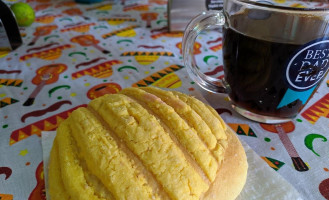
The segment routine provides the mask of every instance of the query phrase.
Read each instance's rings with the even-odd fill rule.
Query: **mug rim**
[[[315,8],[317,7],[309,8],[300,8],[296,7],[282,6],[271,4],[266,4],[253,1],[247,0],[235,0],[235,1],[250,5],[261,8],[261,9],[268,8],[266,9],[277,10],[281,10],[295,12],[310,12],[329,13],[329,7],[328,8]],[[328,2],[328,7],[329,5],[329,3]]]

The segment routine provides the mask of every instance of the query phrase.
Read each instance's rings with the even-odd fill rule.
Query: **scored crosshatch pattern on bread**
[[[171,199],[216,199],[220,196],[226,200],[235,198],[242,189],[246,179],[247,166],[245,153],[236,136],[227,134],[227,130],[225,124],[214,110],[197,99],[178,92],[170,92],[155,88],[126,88],[117,94],[105,95],[91,101],[87,107],[76,109],[60,126],[51,152],[49,170],[49,191],[52,199]],[[226,166],[225,162],[235,164],[234,173],[229,176],[231,166]],[[235,156],[227,157],[232,151]],[[229,145],[234,143],[234,147]]]

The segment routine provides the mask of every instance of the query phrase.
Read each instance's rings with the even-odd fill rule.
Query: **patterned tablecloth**
[[[294,186],[305,200],[329,199],[329,147],[327,139],[329,138],[329,84],[328,77],[323,81],[318,91],[300,114],[294,120],[281,125],[287,135],[279,136],[274,126],[255,123],[240,116],[233,111],[225,95],[216,95],[202,91],[189,77],[183,65],[181,49],[182,32],[167,33],[167,0],[150,0],[128,5],[121,2],[114,4],[105,1],[97,4],[78,4],[72,1],[30,0],[29,4],[36,10],[36,19],[32,26],[20,29],[24,44],[13,52],[0,52],[0,199],[45,199],[41,139],[41,132],[55,130],[61,122],[77,107],[84,106],[91,100],[106,93],[115,93],[126,87],[136,87],[153,86],[173,89],[191,94],[202,92],[204,96],[216,109],[231,128],[236,132],[240,139],[247,143],[269,166]],[[205,71],[209,74],[219,77],[223,76],[221,57],[221,37],[219,33],[205,32],[199,36],[195,48],[196,57],[200,65],[206,66]],[[294,166],[291,156],[292,152],[298,155],[298,159],[304,162],[307,167],[302,170]],[[5,0],[10,5],[16,0]],[[216,67],[207,69],[207,65]]]

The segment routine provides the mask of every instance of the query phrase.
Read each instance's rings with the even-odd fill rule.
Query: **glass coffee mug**
[[[295,8],[263,1],[257,2],[245,0],[225,0],[223,11],[206,11],[196,17],[190,22],[185,31],[182,45],[184,62],[192,79],[203,88],[209,91],[219,93],[227,93],[232,103],[233,108],[239,113],[247,118],[264,123],[280,123],[288,121],[295,117],[298,113],[304,107],[328,72],[329,60],[329,10],[317,7]],[[223,33],[223,50],[224,79],[220,80],[203,74],[198,67],[193,54],[193,46],[198,35],[203,29],[221,28]],[[309,2],[308,6],[319,4]],[[295,2],[289,1],[289,6]]]

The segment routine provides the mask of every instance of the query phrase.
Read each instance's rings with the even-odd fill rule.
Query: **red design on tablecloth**
[[[72,105],[71,101],[65,100],[67,101],[63,101],[57,102],[45,109],[33,111],[25,114],[21,117],[21,121],[24,122],[25,122],[26,119],[30,117],[37,117],[42,116],[49,112],[52,112],[58,110],[61,106],[65,104],[69,104]]]
[[[123,10],[124,12],[125,10],[125,12],[134,10],[137,11],[148,11],[149,9],[149,5],[128,5],[130,6],[125,6]]]
[[[151,36],[152,39],[156,39],[160,37],[168,37],[175,38],[179,38],[183,37],[183,32],[167,32],[163,33],[159,33],[151,35]]]
[[[118,64],[122,64],[122,62],[118,60],[113,60],[105,62],[94,66],[87,69],[82,70],[74,73],[72,74],[72,78],[73,80],[79,78],[83,76],[88,75],[92,76],[96,78],[105,78],[111,76],[113,72],[112,67],[112,65]]]
[[[35,57],[46,60],[55,60],[59,58],[62,54],[62,50],[69,48],[73,48],[74,46],[70,44],[65,44],[67,45],[63,45],[59,46],[46,50],[29,54],[25,55],[20,57],[20,61],[25,61],[31,58]]]
[[[28,199],[29,200],[46,200],[45,179],[44,181],[44,169],[43,162],[41,162],[38,166],[35,173],[36,179],[37,180],[37,184],[31,193]]]
[[[217,39],[208,41],[207,40],[207,44],[210,44],[220,42],[222,41],[222,37],[218,37]]]
[[[32,34],[35,36],[32,41],[27,45],[31,45],[30,46],[35,44],[35,43],[41,36],[45,36],[51,34],[53,30],[55,30],[59,27],[56,25],[47,25],[45,26],[40,26],[36,27],[35,32]]]
[[[293,122],[292,121],[288,121],[290,122],[282,123],[280,124],[283,129],[284,130],[286,134],[293,132],[295,130],[295,126]],[[275,133],[277,134],[278,132],[275,126],[276,125],[270,124],[266,124],[260,123],[260,126],[265,130],[270,132]]]
[[[86,47],[88,46],[92,46],[97,49],[101,51],[102,53],[107,54],[111,52],[107,50],[106,50],[98,45],[99,41],[98,39],[97,41],[93,35],[78,35],[80,36],[76,36],[72,38],[71,37],[71,42],[77,43],[81,45]]]
[[[222,49],[222,44],[217,44],[219,45],[215,45],[209,48],[213,51],[216,52]]]
[[[87,97],[91,100],[104,95],[107,94],[113,94],[117,93],[122,89],[120,85],[116,83],[101,83],[103,84],[99,84],[91,88],[87,93]]]
[[[52,0],[27,0],[26,2],[30,3],[28,2],[35,2],[33,1],[40,3],[47,3],[51,1]]]
[[[63,32],[72,31],[84,33],[84,32],[88,32],[90,28],[90,26],[93,26],[97,24],[95,23],[87,23],[89,24],[84,24],[70,27],[68,28],[62,29],[59,31]]]
[[[166,5],[167,4],[167,0],[149,0],[149,3],[154,4],[162,5]]]
[[[54,22],[55,18],[63,16],[60,14],[56,15],[52,15],[46,14],[47,15],[40,16],[35,18],[35,22],[46,24],[50,24],[50,23]]]
[[[39,4],[34,7],[34,10],[35,12],[47,9],[48,8],[53,5],[50,3],[45,3],[43,4]]]
[[[141,13],[140,15],[142,20],[145,21],[146,21],[146,26],[147,28],[151,28],[151,22],[157,19],[158,15],[158,13],[152,12],[149,12],[145,13]]]
[[[31,51],[37,51],[48,48],[55,45],[59,45],[59,43],[55,42],[57,43],[52,43],[41,46],[28,49],[27,50],[26,52],[29,53]]]
[[[21,72],[21,70],[13,70],[9,71],[5,70],[0,70],[0,74],[9,74],[16,73],[20,74]]]
[[[217,75],[215,74],[220,73],[222,74],[218,76],[217,79],[223,79],[224,77],[224,69],[222,64],[221,66],[217,66],[213,71],[206,72],[203,74],[210,76]]]
[[[329,118],[329,93],[328,93],[318,101],[302,113],[301,116],[303,117],[312,124],[314,124],[320,117],[324,117]]]
[[[8,167],[0,167],[0,175],[3,174],[5,175],[5,180],[6,180],[10,177],[12,173],[12,169]],[[0,200],[1,200],[1,196],[0,195]]]
[[[326,179],[322,181],[319,185],[319,191],[324,198],[328,200],[329,200],[329,179]]]
[[[83,14],[83,12],[78,8],[68,8],[70,9],[63,10],[62,13],[72,16],[78,15],[79,16]]]
[[[106,58],[102,57],[98,57],[100,58],[96,58],[90,61],[77,64],[75,67],[77,69],[82,66],[87,66],[91,64],[99,61],[100,60],[104,60],[102,59],[106,60]]]
[[[147,45],[138,45],[137,49],[138,48],[142,48],[151,49],[161,48],[164,49],[164,46],[160,45],[153,45],[155,46]]]
[[[60,123],[64,120],[70,115],[72,111],[80,107],[84,107],[88,106],[85,103],[81,105],[73,108],[45,119],[40,120],[36,122],[14,131],[11,133],[10,138],[9,145],[12,145],[33,135],[41,136],[41,131],[51,131],[56,130]]]
[[[213,51],[216,52],[222,49],[222,43],[215,45],[209,48]],[[207,44],[210,44],[220,42],[223,40],[221,39],[223,38],[219,37],[217,39],[210,41],[207,42]]]
[[[33,104],[35,99],[38,94],[42,89],[45,85],[51,84],[57,82],[60,74],[67,70],[67,66],[64,64],[51,64],[49,65],[43,66],[36,70],[36,76],[32,79],[32,83],[36,85],[38,85],[37,86],[30,95],[26,101],[23,105],[24,106],[29,106]]]
[[[202,46],[199,42],[195,42],[193,48],[193,54],[195,55],[200,54],[202,53],[200,49]],[[180,54],[182,54],[182,42],[180,42],[176,44],[176,47],[180,50]]]

